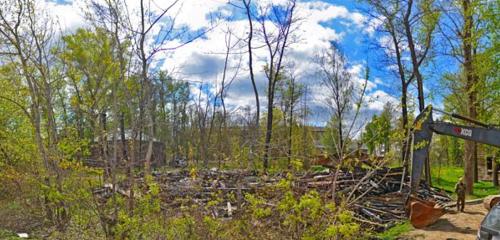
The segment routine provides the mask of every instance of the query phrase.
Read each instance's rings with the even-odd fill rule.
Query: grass
[[[442,189],[455,196],[454,189],[455,191],[455,185],[460,178],[463,177],[463,168],[457,167],[443,167],[440,169],[437,167],[433,167],[431,170],[432,178],[432,182],[433,186]],[[494,187],[492,183],[484,181],[480,181],[474,184],[474,195],[466,197],[469,199],[474,199],[486,197],[486,196],[500,194],[500,187]],[[397,239],[400,236],[414,229],[408,221],[404,222],[396,225],[377,235],[377,239],[378,238],[385,240]]]
[[[441,188],[454,195],[455,185],[459,179],[463,176],[463,168],[457,167],[444,167],[440,169],[434,166],[431,171],[432,177],[432,183],[434,187]],[[495,195],[500,194],[500,187],[494,187],[492,182],[480,181],[478,183],[474,183],[474,194],[466,198],[471,199],[483,198],[490,195]]]
[[[396,225],[377,235],[377,237],[383,240],[389,240],[396,239],[403,234],[408,232],[414,229],[412,225],[408,222],[410,221],[406,221]]]
[[[0,228],[0,239],[5,240],[14,240],[23,239],[16,236],[18,235],[14,233],[4,229]]]

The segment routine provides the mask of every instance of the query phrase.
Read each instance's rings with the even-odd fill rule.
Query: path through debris
[[[481,222],[487,212],[482,203],[478,203],[480,204],[466,205],[464,213],[456,212],[448,213],[441,217],[437,222],[430,226],[423,229],[415,229],[401,237],[401,239],[414,240],[426,239],[439,240],[475,240],[478,229]]]

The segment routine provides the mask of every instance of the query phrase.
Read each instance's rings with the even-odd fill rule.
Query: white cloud
[[[366,33],[371,37],[373,36],[375,32],[378,27],[383,24],[383,18],[377,17],[379,18],[373,18],[365,22],[365,26],[364,31]]]
[[[41,0],[36,3],[60,24],[61,30],[66,31],[72,31],[79,27],[85,26],[85,22],[82,10],[84,7],[83,1],[74,1],[69,3],[61,4],[55,3],[57,2]]]
[[[380,90],[376,90],[375,92],[368,94],[368,100],[369,98],[368,104],[368,108],[369,110],[373,110],[378,112],[383,110],[384,105],[387,103],[391,103],[395,105],[397,105],[399,102],[397,98],[385,92]]]
[[[374,79],[374,83],[377,85],[388,87],[390,86],[388,83],[384,82],[381,78],[375,77]]]
[[[351,74],[354,81],[357,85],[358,88],[363,88],[365,83],[366,83],[366,91],[369,92],[375,88],[376,86],[377,85],[373,82],[369,80],[367,81],[364,76],[365,66],[362,64],[353,64],[347,71]]]
[[[248,32],[248,24],[246,18],[237,18],[233,21],[225,21],[201,38],[183,47],[170,51],[159,52],[155,60],[163,60],[159,68],[167,70],[177,78],[190,81],[208,83],[213,86],[210,90],[213,94],[221,84],[227,29],[231,29],[234,35],[232,39],[233,43],[239,39],[243,45],[236,47],[230,56],[228,76],[235,74],[235,69],[241,61],[241,69],[227,94],[226,103],[235,108],[247,105],[254,105],[253,90],[248,76],[247,57],[244,41]],[[341,42],[346,32],[337,32],[330,26],[338,24],[349,24],[349,30],[358,29],[358,33],[373,34],[374,29],[381,23],[373,20],[368,21],[366,16],[358,12],[350,11],[344,6],[318,1],[298,2],[297,7],[297,17],[301,19],[296,31],[294,40],[287,52],[286,58],[288,63],[292,62],[296,73],[300,73],[299,81],[310,86],[310,92],[312,108],[324,104],[320,98],[325,94],[316,77],[317,65],[313,60],[317,54],[329,48],[331,41]],[[203,29],[211,26],[210,14],[215,12],[226,16],[239,9],[233,9],[223,0],[182,0],[168,13],[171,18],[175,17],[177,26],[186,26],[191,30]],[[69,4],[63,5],[50,2],[52,12],[57,15],[68,29],[75,28],[84,24],[84,20],[79,5],[83,1],[74,1]],[[265,48],[261,47],[254,50],[254,69],[261,99],[261,106],[265,106],[265,96],[266,80],[262,71],[268,54]],[[379,90],[375,90],[380,79],[375,79],[375,82],[368,81],[367,89],[370,99],[374,99],[368,107],[373,110],[378,110],[387,101],[392,101],[391,96]],[[359,85],[364,84],[362,64],[353,64],[349,70]],[[136,24],[139,4],[138,0],[125,0],[132,15],[132,22]],[[174,0],[154,1],[150,8],[157,14]],[[264,6],[270,3],[277,4],[284,4],[287,0],[261,0],[255,2],[260,6]],[[167,43],[166,48],[180,45],[183,41],[176,39]],[[256,35],[253,47],[263,46]],[[199,88],[193,86],[192,93],[199,93]],[[153,62],[153,68],[160,62]],[[258,24],[254,22],[254,27],[258,29]],[[156,31],[162,26],[158,25]],[[208,97],[203,94],[202,98]]]
[[[302,6],[302,11],[309,15],[312,20],[316,22],[324,22],[330,20],[339,18],[346,19],[351,21],[358,26],[363,25],[366,20],[365,16],[357,12],[351,12],[344,6],[335,5],[328,3],[320,1],[314,1],[310,2],[303,2],[298,4]]]
[[[348,21],[362,32],[367,18],[359,13],[351,12],[345,7],[319,1],[299,2],[297,6],[297,17],[301,19],[300,24],[295,32],[298,38],[287,51],[286,59],[288,63],[293,63],[295,72],[300,73],[299,81],[310,86],[310,104],[316,106],[324,106],[323,97],[325,93],[316,76],[317,68],[314,58],[322,51],[328,49],[332,40],[341,41],[344,33],[340,33],[322,23],[337,19],[339,24],[343,21]],[[214,88],[220,85],[223,64],[222,57],[225,50],[225,30],[229,27],[238,38],[245,39],[248,33],[248,24],[246,19],[236,20],[237,21],[226,22],[212,31],[208,32],[204,38],[196,40],[188,46],[178,49],[165,55],[166,59],[162,69],[175,69],[178,78],[193,81],[211,82]],[[246,46],[244,45],[233,53],[242,52],[242,68],[237,78],[227,93],[226,104],[238,107],[249,105],[253,106],[255,101],[253,90],[249,78],[247,64]],[[265,102],[266,80],[262,70],[267,58],[267,50],[261,47],[254,50],[254,67],[262,106],[264,111]],[[364,64],[354,64],[349,69],[356,83],[360,86],[365,83],[363,72]],[[371,93],[376,87],[376,83],[368,80],[367,91]],[[230,61],[229,66],[234,68],[237,64],[238,57]],[[258,43],[258,37],[254,37],[254,46],[261,46],[262,42]],[[371,104],[373,109],[384,103]],[[267,2],[261,1],[258,3],[264,6]],[[235,70],[230,70],[228,74],[232,75]],[[254,28],[260,27],[255,22]],[[382,95],[379,91],[376,95]]]
[[[175,18],[176,24],[188,26],[191,30],[196,30],[210,26],[210,19],[209,14],[213,12],[226,5],[226,1],[208,0],[181,0],[169,13],[169,17]],[[157,11],[161,8],[164,9],[174,2],[171,0],[169,1],[158,1],[158,5],[160,5]],[[227,12],[223,11],[222,14],[227,14]]]

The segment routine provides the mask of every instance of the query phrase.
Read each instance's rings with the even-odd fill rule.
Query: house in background
[[[322,144],[321,140],[326,130],[326,128],[324,127],[313,126],[309,128],[311,128],[311,132],[313,137],[313,143],[316,149],[321,154],[325,154],[326,150],[325,146]]]
[[[386,153],[385,150],[385,146],[377,146],[374,152],[370,154],[366,145],[361,143],[359,140],[355,140],[348,146],[345,152],[349,154],[344,157],[349,158],[355,158],[368,163],[372,160],[377,159],[383,159]],[[322,139],[328,129],[324,127],[319,127],[315,126],[311,128],[313,139],[314,145],[318,153],[316,157],[314,155],[313,164],[324,165],[329,165],[335,162],[335,160],[333,156],[327,152],[327,146],[323,145]]]
[[[478,144],[477,160],[478,170],[478,178],[479,180],[490,181],[493,179],[493,161],[499,162],[500,161],[499,156],[495,156],[494,151],[497,149],[491,150],[491,148],[481,144]],[[500,166],[497,167],[500,169]]]
[[[132,155],[130,151],[135,148],[135,161],[133,162],[134,166],[140,168],[144,166],[149,143],[149,136],[142,134],[142,138],[137,134],[133,142],[132,131],[128,130],[125,131],[125,137],[123,141],[120,135],[120,130],[117,130],[116,135],[116,159],[118,168],[124,168],[128,167],[128,160]],[[115,142],[113,139],[113,134],[108,134],[106,137],[106,146],[102,146],[98,138],[95,138],[91,146],[90,152],[90,156],[84,160],[84,165],[95,167],[106,167],[113,161],[115,152],[114,150]],[[166,159],[165,144],[153,138],[153,144],[151,160],[151,167],[159,167],[167,164]],[[131,148],[133,143],[135,143],[135,147]]]

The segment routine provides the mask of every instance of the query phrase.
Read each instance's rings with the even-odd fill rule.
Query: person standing
[[[465,185],[463,182],[463,177],[459,179],[459,180],[455,186],[455,192],[457,195],[457,202],[456,207],[457,205],[457,211],[465,212],[464,211],[465,199],[465,195],[466,189]]]

